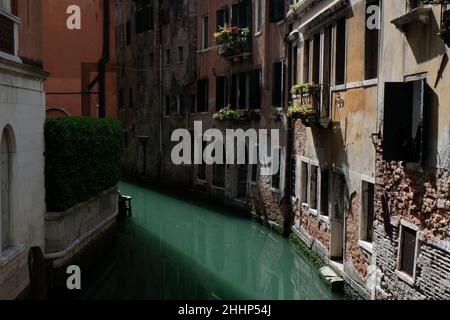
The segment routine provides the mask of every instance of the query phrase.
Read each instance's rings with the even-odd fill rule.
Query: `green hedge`
[[[45,139],[46,149],[45,154],[46,202],[48,211],[63,211],[77,204],[85,201],[118,183],[120,175],[120,161],[123,141],[122,126],[119,121],[110,119],[76,118],[70,118],[48,119],[45,125]]]

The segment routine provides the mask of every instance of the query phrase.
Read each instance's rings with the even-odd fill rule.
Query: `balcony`
[[[4,10],[0,9],[0,57],[19,62],[17,55],[18,51],[18,36],[20,19],[19,18]]]
[[[214,34],[215,41],[218,49],[218,55],[232,62],[238,62],[242,60],[245,60],[251,56],[251,33],[250,28],[242,28],[235,26],[231,26],[225,25],[218,32]]]
[[[328,128],[331,122],[329,107],[329,98],[328,89],[326,86],[319,84],[304,84],[302,85],[297,85],[292,88],[292,95],[293,101],[288,111],[288,117],[295,119],[300,119],[306,127],[321,127]]]

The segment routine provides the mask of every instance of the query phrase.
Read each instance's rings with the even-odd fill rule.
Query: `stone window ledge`
[[[364,250],[372,254],[373,254],[373,244],[369,242],[363,240],[359,240],[358,243],[359,246]]]
[[[415,278],[409,275],[404,272],[397,269],[396,271],[395,269],[395,273],[399,278],[401,280],[412,286],[416,285],[415,284]]]
[[[21,253],[22,253],[25,247],[24,245],[20,245],[16,246],[13,246],[3,251],[0,255],[0,267],[2,267],[8,264],[12,261]]]

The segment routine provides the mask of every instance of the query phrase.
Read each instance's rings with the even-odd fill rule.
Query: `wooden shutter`
[[[285,0],[269,0],[269,20],[271,23],[275,23],[280,21],[284,19],[285,13]]]
[[[230,104],[232,109],[236,109],[237,107],[237,82],[238,76],[237,74],[233,74],[231,78],[231,82],[230,97]]]
[[[18,16],[18,1],[16,0],[11,0],[11,13],[14,15]]]

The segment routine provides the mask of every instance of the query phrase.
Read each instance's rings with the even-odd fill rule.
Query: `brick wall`
[[[399,233],[399,227],[393,226],[392,230],[392,237],[388,237],[384,231],[383,223],[379,221],[375,225],[376,259],[379,276],[375,295],[376,299],[392,299],[412,300],[435,299],[447,300],[450,299],[450,243],[446,241],[435,239],[424,239],[420,247],[419,254],[417,259],[416,278],[413,284],[409,283],[400,277],[396,271],[398,255]]]

